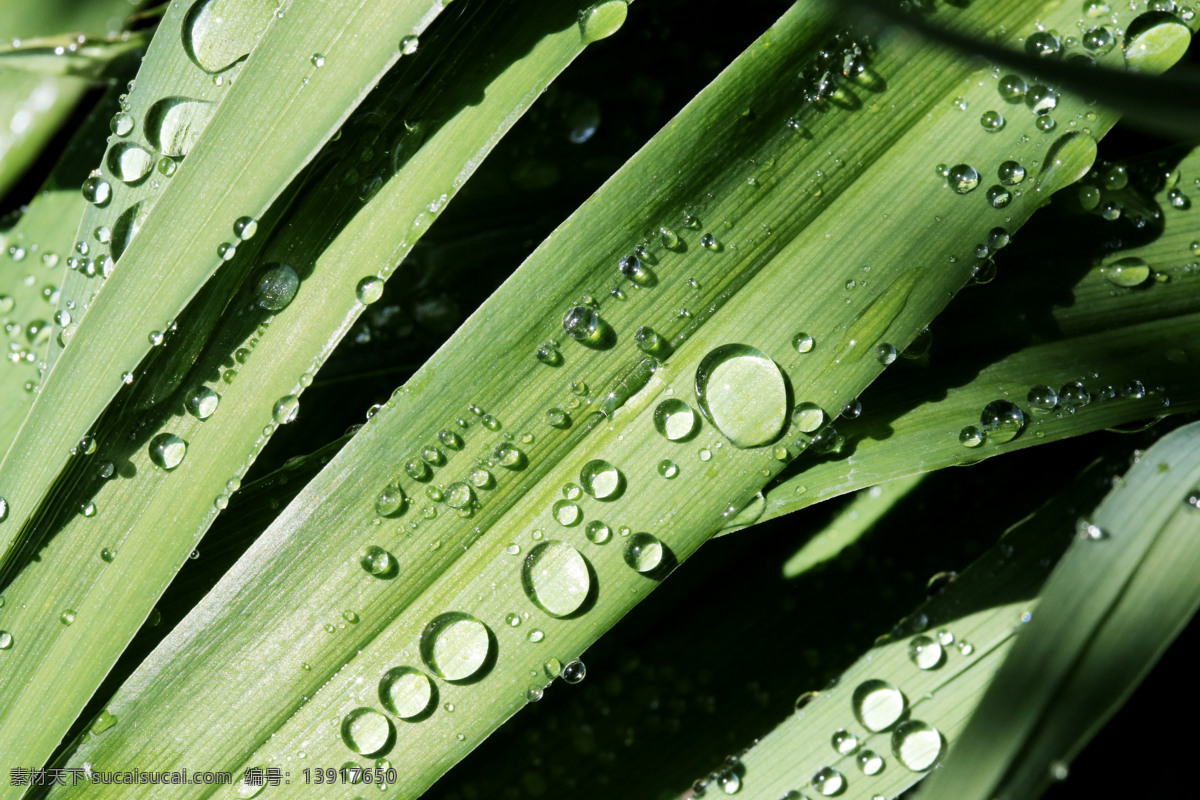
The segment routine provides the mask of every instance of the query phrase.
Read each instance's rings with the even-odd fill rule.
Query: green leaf
[[[114,763],[137,756],[144,768],[165,769],[195,760],[240,774],[251,766],[359,763],[385,755],[398,770],[397,796],[414,796],[522,705],[736,512],[817,433],[809,407],[803,421],[791,422],[792,400],[834,410],[859,393],[971,277],[976,246],[1000,223],[1015,228],[1055,190],[1086,173],[1110,116],[1064,96],[1056,114],[1087,121],[1088,134],[1042,136],[1029,116],[1013,118],[1001,139],[959,113],[955,97],[977,106],[995,103],[995,78],[928,44],[894,39],[873,56],[869,71],[816,105],[800,98],[815,85],[789,77],[836,30],[826,14],[801,3],[790,12],[535,252],[524,266],[378,414],[301,494],[200,606],[163,643],[107,706],[118,723],[78,744],[70,763]],[[977,164],[985,176],[1010,157],[1030,164],[1031,177],[1002,211],[983,189],[960,196],[933,168],[941,160]],[[1014,2],[940,12],[953,24],[1022,30],[1034,22],[1073,25],[1079,10],[1063,4],[1056,17]],[[401,666],[436,674],[437,705],[384,716]],[[708,410],[690,433],[668,418],[671,440],[657,432],[677,401]],[[356,787],[293,787],[290,792],[349,797]],[[721,378],[729,374],[755,375],[755,396]],[[818,346],[803,354],[792,344],[798,332],[811,333]],[[583,295],[602,298],[594,331]],[[665,455],[679,470],[671,484],[658,472]],[[641,244],[640,267],[616,267]],[[779,438],[759,447],[770,423],[778,425]],[[794,396],[779,393],[771,361]],[[967,188],[969,171],[950,171]]]

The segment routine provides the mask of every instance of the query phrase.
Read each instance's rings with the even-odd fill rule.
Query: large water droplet
[[[831,745],[836,752],[842,755],[848,755],[857,751],[859,747],[859,740],[854,734],[844,729],[840,729],[833,734],[831,741]]]
[[[267,263],[259,276],[255,288],[255,304],[268,311],[277,312],[287,307],[297,294],[300,282],[298,275],[290,265],[279,263]]]
[[[1051,387],[1044,385],[1038,385],[1031,388],[1027,394],[1026,399],[1032,410],[1036,412],[1041,411],[1052,411],[1058,404],[1058,393]]]
[[[282,397],[273,405],[272,412],[272,418],[277,425],[287,424],[295,420],[299,410],[299,406],[300,402],[298,397],[289,394]]]
[[[624,489],[624,478],[620,470],[609,462],[597,459],[589,462],[580,470],[580,483],[585,492],[599,500],[612,500],[620,496]]]
[[[341,733],[344,743],[353,751],[366,756],[374,757],[382,754],[391,747],[394,733],[391,721],[382,713],[370,708],[362,707],[352,711],[342,720]]]
[[[582,12],[579,19],[579,25],[582,39],[585,44],[595,42],[613,35],[621,28],[627,16],[628,9],[625,0],[603,0]]]
[[[912,771],[923,771],[932,767],[941,756],[945,744],[941,733],[923,721],[911,720],[900,724],[893,733],[891,739],[893,753],[899,762]]]
[[[108,152],[106,162],[109,169],[117,178],[128,184],[135,184],[149,174],[155,163],[156,157],[152,153],[136,143],[130,142],[120,142],[112,147]]]
[[[897,722],[905,712],[907,703],[903,693],[893,685],[879,679],[870,679],[858,685],[851,696],[852,707],[856,718],[868,731],[875,732],[885,730]]]
[[[793,415],[793,421],[800,432],[809,433],[815,431],[823,425],[825,420],[825,413],[819,406],[813,403],[804,402],[797,405]]]
[[[379,696],[383,705],[387,710],[403,719],[411,720],[425,714],[436,701],[436,689],[431,679],[424,673],[412,667],[404,666],[394,668],[385,673],[379,684]]]
[[[921,635],[915,637],[910,641],[909,650],[910,661],[921,670],[929,670],[941,666],[945,660],[945,653],[939,642],[927,636]]]
[[[1005,400],[997,400],[988,404],[981,413],[980,421],[982,430],[990,441],[1003,444],[1010,441],[1022,432],[1025,426],[1025,416],[1021,409],[1012,402]]]
[[[274,14],[276,2],[247,3],[236,0],[198,0],[188,11],[183,23],[182,34],[184,48],[193,62],[206,72],[215,73],[225,70],[246,56],[250,51]]]
[[[1150,12],[1139,16],[1131,22],[1125,34],[1124,58],[1127,70],[1135,71],[1162,72],[1177,62],[1187,50],[1191,41],[1191,31],[1177,16],[1164,12]]]
[[[14,640],[12,634],[7,631],[0,630],[0,650],[6,650],[11,648]]]
[[[787,409],[787,391],[783,373],[775,362],[759,350],[742,344],[731,344],[716,348],[703,358],[696,371],[695,390],[701,411],[731,443],[740,448],[759,447],[770,443],[778,437],[786,421]]]
[[[660,540],[648,533],[636,533],[630,537],[624,552],[624,558],[627,564],[638,572],[643,574],[652,572],[659,568],[665,561],[666,551]]]
[[[165,156],[176,157],[186,156],[199,138],[213,111],[213,104],[181,97],[167,97],[156,102],[148,109],[146,119],[146,133],[151,144]]]
[[[420,640],[421,656],[427,667],[437,675],[451,682],[468,680],[479,675],[489,663],[492,652],[491,632],[482,622],[464,613],[450,612],[439,616],[426,625]]]
[[[594,309],[588,306],[581,305],[572,307],[564,316],[562,324],[565,333],[570,337],[578,341],[590,341],[596,338],[600,331],[600,318]]]
[[[1112,284],[1120,287],[1129,288],[1141,285],[1151,277],[1151,267],[1143,259],[1135,257],[1126,257],[1113,262],[1101,268],[1101,274]]]
[[[978,186],[980,179],[977,170],[968,164],[959,164],[949,169],[946,177],[950,186],[956,193],[965,194],[973,190]]]
[[[1047,193],[1055,191],[1078,181],[1090,171],[1097,155],[1098,149],[1096,140],[1089,135],[1081,132],[1072,132],[1061,137],[1052,144],[1046,156],[1038,182],[1038,190]]]
[[[175,434],[162,433],[155,436],[151,441],[149,447],[149,455],[152,462],[163,469],[172,470],[179,466],[186,454],[187,448],[186,442]]]
[[[556,617],[566,617],[578,611],[586,601],[591,588],[590,570],[584,557],[573,547],[563,542],[552,540],[537,544],[525,559],[521,574],[523,587],[527,596],[546,613]]]
[[[359,301],[365,305],[369,305],[378,301],[382,296],[384,288],[384,281],[378,277],[370,276],[359,281],[356,288],[356,296]]]
[[[145,203],[138,202],[124,210],[118,217],[114,225],[111,246],[111,256],[114,260],[119,259],[131,240],[138,232],[148,213]]]

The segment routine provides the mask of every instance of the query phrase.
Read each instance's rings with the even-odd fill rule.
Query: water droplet
[[[1151,12],[1140,15],[1131,22],[1125,33],[1124,59],[1127,70],[1159,73],[1176,63],[1186,52],[1191,42],[1191,31],[1177,16],[1161,12]]]
[[[291,266],[279,263],[269,263],[259,276],[255,287],[255,303],[263,309],[274,312],[280,311],[289,305],[297,294],[300,282],[297,274]]]
[[[243,216],[234,221],[233,228],[234,235],[240,240],[247,240],[252,238],[257,231],[258,223],[254,218],[247,216]]]
[[[1106,54],[1111,50],[1115,43],[1115,38],[1110,30],[1105,27],[1094,27],[1084,33],[1081,39],[1081,43],[1084,48],[1090,52],[1100,55]]]
[[[387,517],[396,516],[406,508],[407,498],[402,488],[397,484],[393,483],[385,487],[378,496],[375,503],[375,510],[379,515]]]
[[[612,529],[597,519],[593,519],[593,521],[588,523],[588,527],[584,531],[588,538],[588,541],[593,543],[593,545],[602,545],[612,538]]]
[[[1003,116],[997,111],[987,111],[980,117],[980,123],[984,130],[988,132],[997,132],[1001,130],[1005,127],[1006,122]]]
[[[883,731],[895,724],[903,715],[907,706],[906,698],[895,686],[878,679],[870,679],[858,685],[852,695],[852,706],[855,717],[868,731],[875,732]]]
[[[299,409],[299,399],[294,395],[286,395],[275,402],[272,411],[272,417],[277,425],[287,424],[295,420]]]
[[[797,405],[793,413],[793,421],[799,431],[806,433],[814,432],[824,424],[826,416],[824,410],[814,403],[804,402]]]
[[[119,142],[108,151],[106,162],[109,169],[117,178],[128,184],[134,184],[138,182],[152,171],[156,158],[152,153],[136,143],[130,142]]]
[[[525,461],[524,455],[520,450],[510,443],[502,443],[497,446],[493,452],[493,457],[500,465],[510,469],[519,469],[524,465]]]
[[[100,176],[98,172],[85,179],[80,190],[85,200],[90,203],[97,206],[104,206],[110,200],[112,191],[111,185]]]
[[[66,609],[61,612],[59,618],[62,624],[67,626],[72,625],[76,618],[76,612],[72,609]]]
[[[199,138],[213,112],[213,104],[180,97],[167,97],[156,102],[148,109],[146,119],[146,133],[150,142],[163,156],[174,157],[186,156]]]
[[[379,697],[384,707],[390,712],[403,719],[411,720],[427,713],[436,701],[436,689],[431,679],[424,673],[412,667],[404,666],[392,668],[385,673],[379,684]]]
[[[1077,519],[1075,528],[1077,537],[1084,540],[1099,541],[1108,538],[1108,534],[1091,520],[1085,517],[1081,517]]]
[[[341,726],[341,735],[344,743],[353,751],[366,756],[377,756],[390,749],[394,735],[391,721],[382,713],[370,708],[361,707],[351,711],[343,720]]]
[[[110,130],[116,135],[121,137],[128,136],[133,130],[135,123],[134,117],[126,111],[118,111],[112,118],[110,122]]]
[[[941,666],[945,660],[945,653],[939,642],[927,636],[920,635],[911,639],[909,647],[909,657],[911,662],[921,670],[930,670]]]
[[[885,765],[884,759],[872,750],[864,750],[857,756],[856,761],[860,770],[864,775],[871,776],[875,775],[882,771]]]
[[[0,650],[7,650],[11,648],[14,640],[12,634],[4,630],[0,630]]]
[[[1062,42],[1056,34],[1050,31],[1037,31],[1029,36],[1026,40],[1025,45],[1026,52],[1034,56],[1044,58],[1059,57],[1062,53]]]
[[[1026,178],[1026,170],[1019,162],[1010,160],[1002,163],[997,170],[998,177],[1001,183],[1009,186],[1021,183]]]
[[[356,288],[356,296],[359,302],[365,305],[369,305],[378,301],[382,296],[384,288],[384,281],[378,277],[370,276],[359,281]]]
[[[539,544],[531,550],[524,562],[521,575],[523,588],[531,601],[545,612],[555,617],[566,617],[578,611],[587,599],[592,585],[588,563],[575,548],[561,541],[549,540]]]
[[[1009,442],[1021,433],[1025,426],[1025,416],[1021,409],[1012,402],[1005,400],[997,400],[988,404],[981,413],[980,421],[982,430],[990,441],[1001,444]]]
[[[603,0],[580,13],[579,24],[582,40],[586,44],[598,41],[615,34],[622,27],[627,15],[627,3],[623,0]]]
[[[645,267],[640,259],[635,255],[627,255],[618,260],[618,269],[622,275],[637,285],[650,285],[654,282],[652,273]]]
[[[876,360],[884,366],[888,366],[895,362],[897,355],[897,349],[892,345],[885,342],[876,346],[874,353]]]
[[[419,45],[419,38],[413,34],[402,38],[399,44],[399,48],[402,55],[411,55],[417,52]]]
[[[1031,87],[1025,95],[1025,103],[1035,114],[1040,115],[1048,114],[1056,108],[1059,98],[1056,91],[1046,86],[1038,84]]]
[[[680,400],[671,398],[662,402],[656,407],[654,414],[654,422],[656,429],[662,436],[671,441],[679,441],[687,439],[695,431],[697,419],[695,413],[690,406]]]
[[[426,625],[420,640],[421,657],[428,668],[440,677],[452,682],[465,681],[478,676],[489,664],[492,654],[492,640],[490,630],[480,621],[464,613],[450,612],[438,616]]]
[[[653,572],[664,563],[666,554],[665,549],[660,540],[648,533],[638,533],[632,535],[627,542],[624,554],[624,559],[629,566],[638,572],[644,574]]]
[[[811,778],[812,787],[823,796],[833,796],[843,792],[847,784],[844,776],[834,768],[827,766],[821,769]]]
[[[1131,288],[1143,284],[1150,278],[1152,271],[1149,265],[1142,259],[1135,257],[1126,257],[1113,262],[1101,268],[1101,274],[1112,284],[1120,287]]]
[[[695,391],[702,412],[727,439],[738,448],[752,448],[768,444],[777,438],[786,422],[787,406],[787,392],[783,374],[778,365],[761,351],[742,344],[729,344],[714,349],[703,358],[696,370]]]
[[[966,447],[973,448],[982,445],[984,441],[984,436],[983,432],[974,426],[967,426],[960,431],[959,438],[960,444]]]
[[[599,316],[592,307],[580,305],[573,307],[567,312],[562,321],[564,332],[574,340],[587,342],[594,341],[600,337],[601,329]]]
[[[567,500],[559,500],[553,505],[552,512],[555,519],[559,524],[568,527],[576,525],[582,520],[583,516],[582,512],[579,506]]]
[[[944,740],[940,732],[926,723],[914,719],[900,724],[893,733],[891,738],[893,754],[902,765],[913,771],[923,771],[931,768],[941,756],[944,746]]]
[[[582,661],[577,659],[569,662],[561,669],[561,678],[565,683],[574,685],[583,681],[587,674],[586,667]]]
[[[309,58],[314,67],[320,68],[324,66],[325,62],[325,58],[323,54],[315,53]]]
[[[1002,208],[1006,207],[1011,203],[1012,197],[1012,193],[1003,187],[997,185],[989,188],[986,193],[986,199],[993,208]]]
[[[625,482],[622,473],[611,463],[601,460],[595,460],[588,462],[580,471],[580,482],[584,490],[590,495],[599,500],[612,500],[620,496],[623,491]]]
[[[1038,385],[1031,388],[1027,394],[1026,399],[1032,410],[1036,412],[1041,411],[1052,411],[1058,404],[1058,395],[1053,388],[1045,385]]]
[[[1091,394],[1080,382],[1074,381],[1063,385],[1059,391],[1059,400],[1062,406],[1069,409],[1077,409],[1085,406],[1091,402]]]
[[[842,755],[848,755],[857,751],[859,747],[859,742],[857,737],[844,729],[840,729],[833,734],[831,741],[831,745],[836,752]]]
[[[814,338],[806,332],[799,332],[792,337],[792,345],[798,352],[802,354],[810,352],[813,348],[815,344]]]
[[[975,189],[979,183],[979,174],[972,166],[965,164],[958,164],[948,171],[946,178],[951,188],[959,194],[965,194]]]
[[[553,427],[560,428],[566,428],[570,427],[571,423],[570,415],[565,411],[556,407],[547,410],[546,415],[547,423]]]
[[[679,471],[678,466],[672,461],[668,459],[661,460],[657,467],[659,474],[666,479],[673,479],[678,475]]]
[[[166,470],[172,470],[179,466],[186,454],[187,446],[186,442],[175,434],[162,433],[155,436],[149,444],[149,455],[152,462]]]
[[[359,557],[359,562],[363,569],[373,576],[381,578],[392,578],[398,573],[398,563],[392,555],[381,547],[374,545],[370,545],[363,550]]]
[[[1018,103],[1026,94],[1028,87],[1026,81],[1018,75],[1013,74],[1009,74],[1000,78],[997,85],[998,94],[1007,102],[1012,103]]]
[[[453,482],[446,489],[446,496],[445,501],[448,506],[460,510],[470,508],[475,502],[475,498],[474,493],[470,486],[462,482]]]

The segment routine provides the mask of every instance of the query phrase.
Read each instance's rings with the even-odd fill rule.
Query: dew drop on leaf
[[[786,421],[787,407],[787,391],[782,371],[774,361],[757,349],[742,344],[729,344],[714,349],[702,359],[696,371],[695,392],[701,411],[734,446],[744,449],[767,445],[778,437]]]
[[[426,713],[436,701],[436,689],[431,679],[424,673],[413,667],[403,666],[390,669],[381,679],[379,687],[379,697],[385,709],[403,719],[413,719]]]
[[[425,665],[435,674],[449,681],[464,681],[478,676],[489,663],[492,652],[491,632],[483,623],[471,616],[460,612],[450,612],[440,615],[426,625],[420,639],[420,652]]]
[[[588,563],[575,548],[561,541],[551,540],[540,543],[526,556],[521,573],[522,585],[526,594],[532,602],[548,614],[555,617],[565,617],[575,613],[583,606],[593,588]]]

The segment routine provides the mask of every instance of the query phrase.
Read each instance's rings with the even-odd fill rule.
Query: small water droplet
[[[559,500],[553,506],[552,513],[556,521],[561,525],[568,527],[576,525],[582,520],[583,516],[582,512],[579,506],[567,500]]]
[[[1013,103],[1020,102],[1028,90],[1028,86],[1025,80],[1019,76],[1014,74],[1009,74],[1000,78],[997,85],[997,90],[999,94],[1006,102]]]
[[[98,172],[88,177],[83,183],[81,189],[82,194],[85,200],[90,203],[97,206],[104,206],[110,200],[112,192],[111,185],[101,177]]]
[[[379,494],[375,502],[375,510],[380,516],[390,517],[399,515],[407,505],[407,498],[402,488],[397,484],[393,483],[386,486]]]
[[[794,335],[792,341],[792,345],[798,352],[802,354],[810,352],[813,348],[815,344],[814,338],[806,332],[801,332]]]
[[[384,288],[384,281],[378,277],[370,276],[359,281],[356,288],[356,296],[359,302],[365,305],[369,305],[378,301],[382,296]]]
[[[963,194],[969,193],[979,185],[979,175],[975,168],[966,164],[957,164],[948,171],[946,178],[950,186],[956,193]]]
[[[657,467],[659,474],[666,479],[673,479],[678,475],[679,471],[678,466],[672,461],[668,459],[661,460]]]
[[[0,650],[7,650],[12,647],[14,639],[11,633],[4,630],[0,630]]]
[[[1039,116],[1048,114],[1057,107],[1059,97],[1056,91],[1041,84],[1030,87],[1025,96],[1025,102],[1028,108]]]
[[[381,547],[374,545],[370,545],[363,550],[359,557],[359,562],[364,570],[375,577],[386,578],[394,577],[398,570],[398,564],[392,555]]]
[[[419,38],[413,34],[402,38],[399,44],[399,48],[402,55],[412,55],[417,52],[419,45]]]
[[[606,543],[610,540],[612,533],[608,525],[601,521],[597,520],[593,520],[586,525],[585,534],[593,544],[602,545]]]
[[[992,110],[984,113],[980,119],[980,123],[983,129],[988,132],[997,132],[1001,130],[1005,127],[1006,122],[1003,116],[997,111]]]
[[[272,409],[272,417],[277,425],[287,424],[295,420],[299,409],[299,399],[294,395],[286,395],[275,402]]]
[[[166,97],[156,102],[148,109],[146,117],[146,133],[150,142],[163,156],[172,157],[186,156],[198,140],[213,112],[214,104],[181,97]]]
[[[831,745],[836,752],[842,755],[848,755],[856,752],[859,748],[859,742],[858,737],[844,729],[840,729],[833,734],[831,741]]]
[[[644,574],[653,572],[664,563],[666,555],[665,548],[657,538],[648,533],[638,533],[632,535],[627,542],[624,554],[624,558],[627,564],[636,571]]]
[[[925,635],[920,635],[911,639],[909,647],[909,657],[911,662],[921,670],[930,670],[941,666],[945,661],[945,653],[939,642]]]
[[[587,672],[586,667],[582,661],[575,659],[563,666],[561,672],[561,677],[564,682],[572,685],[577,684],[585,679]]]

